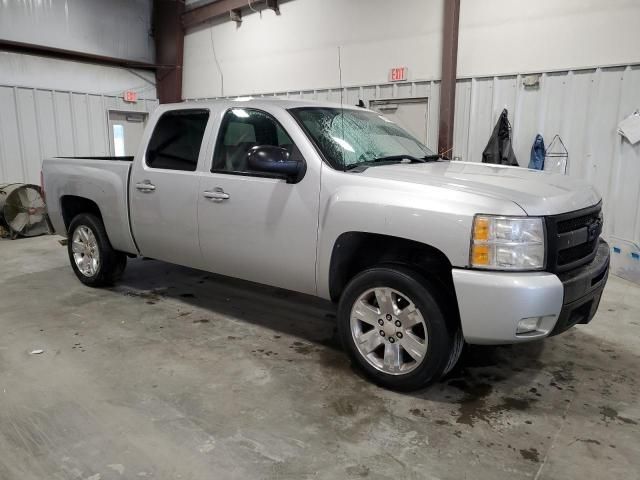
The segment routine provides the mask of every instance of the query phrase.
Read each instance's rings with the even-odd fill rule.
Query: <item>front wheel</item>
[[[374,382],[385,387],[398,390],[415,390],[436,381],[453,366],[459,357],[463,342],[457,322],[446,320],[443,309],[434,296],[436,290],[419,274],[403,267],[390,266],[369,269],[357,275],[347,286],[341,298],[338,310],[338,329],[343,345],[353,361]]]
[[[78,279],[86,285],[93,287],[99,287],[111,285],[121,276],[126,266],[127,258],[125,254],[114,250],[110,243],[104,226],[100,218],[92,214],[79,214],[72,221],[69,228],[68,253],[71,265]]]

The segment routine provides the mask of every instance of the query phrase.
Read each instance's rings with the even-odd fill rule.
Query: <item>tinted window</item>
[[[293,142],[276,120],[267,113],[258,110],[235,108],[226,113],[222,122],[219,138],[214,156],[212,171],[251,172],[247,159],[247,154],[252,147],[266,145],[283,147],[295,155]]]
[[[155,128],[149,143],[146,155],[146,162],[149,167],[174,170],[195,171],[202,142],[209,114],[207,110],[180,110],[168,112],[162,115]]]

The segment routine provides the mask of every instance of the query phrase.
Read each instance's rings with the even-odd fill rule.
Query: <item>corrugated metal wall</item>
[[[154,99],[144,99],[136,103],[125,103],[121,97],[64,91],[47,90],[0,85],[0,183],[13,182],[26,182],[38,184],[42,159],[46,157],[59,156],[110,156],[107,117],[107,110],[113,110],[152,112],[159,103]]]
[[[640,65],[541,73],[539,87],[524,87],[521,75],[461,79],[457,81],[454,144],[453,156],[465,161],[481,161],[481,155],[496,121],[503,108],[507,108],[513,129],[515,151],[520,165],[526,166],[529,161],[530,148],[537,133],[541,133],[548,144],[556,133],[561,136],[569,152],[568,174],[574,177],[585,179],[596,186],[605,199],[606,234],[640,244],[640,144],[633,146],[616,133],[618,122],[640,107]],[[258,96],[273,96],[340,102],[341,92],[345,103],[355,105],[359,99],[365,100],[420,97],[428,97],[428,146],[435,150],[437,146],[438,115],[440,86],[439,81],[416,81],[407,83],[372,85],[353,88],[282,92]]]

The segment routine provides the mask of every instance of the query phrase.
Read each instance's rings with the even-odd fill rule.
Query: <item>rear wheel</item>
[[[81,282],[92,287],[100,287],[110,285],[120,278],[125,268],[127,259],[126,255],[113,249],[109,241],[102,220],[93,214],[79,214],[72,221],[69,228],[68,253],[71,265],[76,275]]]
[[[389,266],[373,268],[360,273],[348,284],[341,298],[338,310],[338,326],[341,339],[346,350],[352,359],[373,382],[385,387],[400,390],[411,390],[423,387],[437,380],[455,365],[460,353],[463,341],[456,323],[445,318],[444,310],[436,299],[436,292],[422,276],[404,267]]]

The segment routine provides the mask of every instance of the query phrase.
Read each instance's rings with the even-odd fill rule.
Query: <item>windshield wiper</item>
[[[361,162],[359,162],[346,166],[345,170],[351,170],[360,167],[373,166],[371,165],[382,164],[403,163],[403,161],[408,160],[406,163],[424,163],[432,161],[436,161],[440,159],[439,155],[434,154],[432,155],[427,155],[421,158],[410,155],[394,155],[381,157]]]
[[[412,163],[423,163],[426,161],[424,158],[420,158],[410,155],[393,155],[391,156],[380,157],[372,160],[372,162],[376,163],[381,162],[396,162],[396,161],[400,162],[404,160],[408,160]]]

